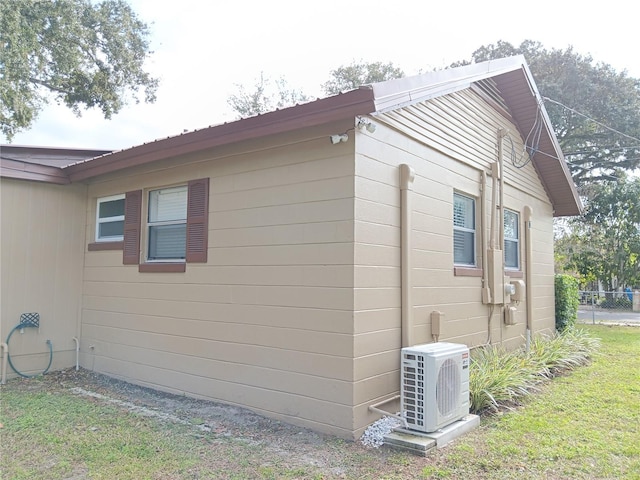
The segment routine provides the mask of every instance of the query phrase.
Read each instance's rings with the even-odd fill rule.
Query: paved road
[[[620,311],[601,310],[597,308],[593,309],[590,307],[581,306],[578,310],[578,322],[583,323],[601,323],[624,324],[636,325],[640,326],[640,312]]]

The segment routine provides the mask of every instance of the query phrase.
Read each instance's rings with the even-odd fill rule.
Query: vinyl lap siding
[[[79,335],[78,322],[81,300],[83,251],[86,185],[55,185],[2,178],[0,188],[2,213],[1,246],[2,284],[0,323],[0,338],[5,341],[9,333],[19,322],[21,313],[35,312],[40,314],[40,329],[28,328],[22,335],[17,332],[12,335],[9,346],[12,362],[23,374],[39,374],[46,368],[49,361],[49,350],[45,340],[51,340],[54,352],[51,371],[75,366],[75,344],[72,338]],[[8,366],[7,376],[16,376]]]
[[[499,128],[508,128],[516,154],[522,153],[522,141],[514,126],[473,92],[466,90],[378,116],[378,128],[374,134],[357,136],[356,160],[355,241],[355,409],[354,430],[360,432],[376,417],[367,411],[369,405],[397,394],[399,390],[400,306],[400,198],[398,165],[405,163],[412,167],[416,174],[411,193],[412,210],[412,289],[413,337],[416,344],[432,342],[430,315],[433,310],[444,312],[440,340],[479,345],[487,341],[490,308],[481,302],[481,277],[453,276],[452,197],[455,190],[475,196],[479,207],[481,171],[490,171],[490,164],[497,159],[496,135]],[[505,159],[505,207],[521,212],[525,204],[533,208],[534,263],[531,267],[534,277],[534,331],[553,328],[553,278],[552,209],[545,192],[531,164],[518,169]],[[521,342],[524,331],[525,301],[518,308],[519,324],[509,328],[502,326],[500,317],[495,311],[491,320],[493,341],[513,346]],[[521,260],[524,269],[524,238],[521,231]],[[491,209],[485,208],[487,234]],[[491,184],[489,180],[485,199],[491,200]],[[477,226],[480,243],[480,210],[478,210]],[[507,139],[504,144],[505,152],[512,148]]]
[[[210,178],[208,263],[187,265],[185,274],[139,273],[136,268],[122,265],[121,252],[87,252],[83,298],[83,341],[96,345],[94,351],[83,351],[83,363],[101,372],[156,388],[247,406],[267,415],[350,438],[352,413],[353,302],[353,162],[349,153],[354,144],[329,145],[328,134],[301,143],[293,136],[282,139],[282,145],[248,144],[244,153],[218,151],[163,165],[151,171],[140,169],[89,186],[90,199],[120,190],[178,184],[194,178]]]

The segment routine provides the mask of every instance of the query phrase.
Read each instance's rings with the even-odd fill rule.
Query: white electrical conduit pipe
[[[401,333],[402,347],[408,347],[413,345],[412,333],[413,327],[412,315],[411,274],[411,221],[412,211],[410,191],[413,182],[415,178],[415,172],[408,164],[400,164],[400,173],[401,209]]]

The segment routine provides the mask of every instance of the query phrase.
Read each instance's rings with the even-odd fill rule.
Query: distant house
[[[112,152],[2,146],[2,342],[24,312],[39,312],[40,327],[13,337],[8,347],[15,366],[30,374],[47,366],[46,340],[53,342],[53,370],[75,366],[77,340],[81,367],[156,389],[236,404],[291,423],[348,438],[357,438],[378,415],[368,408],[398,394],[400,347],[442,340],[474,346],[500,342],[513,349],[525,336],[554,330],[553,217],[579,214],[581,204],[534,82],[523,57],[514,57],[370,85],[317,101]]]

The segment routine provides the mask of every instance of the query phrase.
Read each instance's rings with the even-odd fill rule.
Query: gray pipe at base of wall
[[[2,351],[2,360],[1,379],[1,384],[5,385],[6,381],[6,373],[8,361],[8,344],[4,342],[0,343],[0,348]]]
[[[75,370],[78,371],[79,369],[79,341],[77,337],[73,337],[76,347],[76,365]]]

